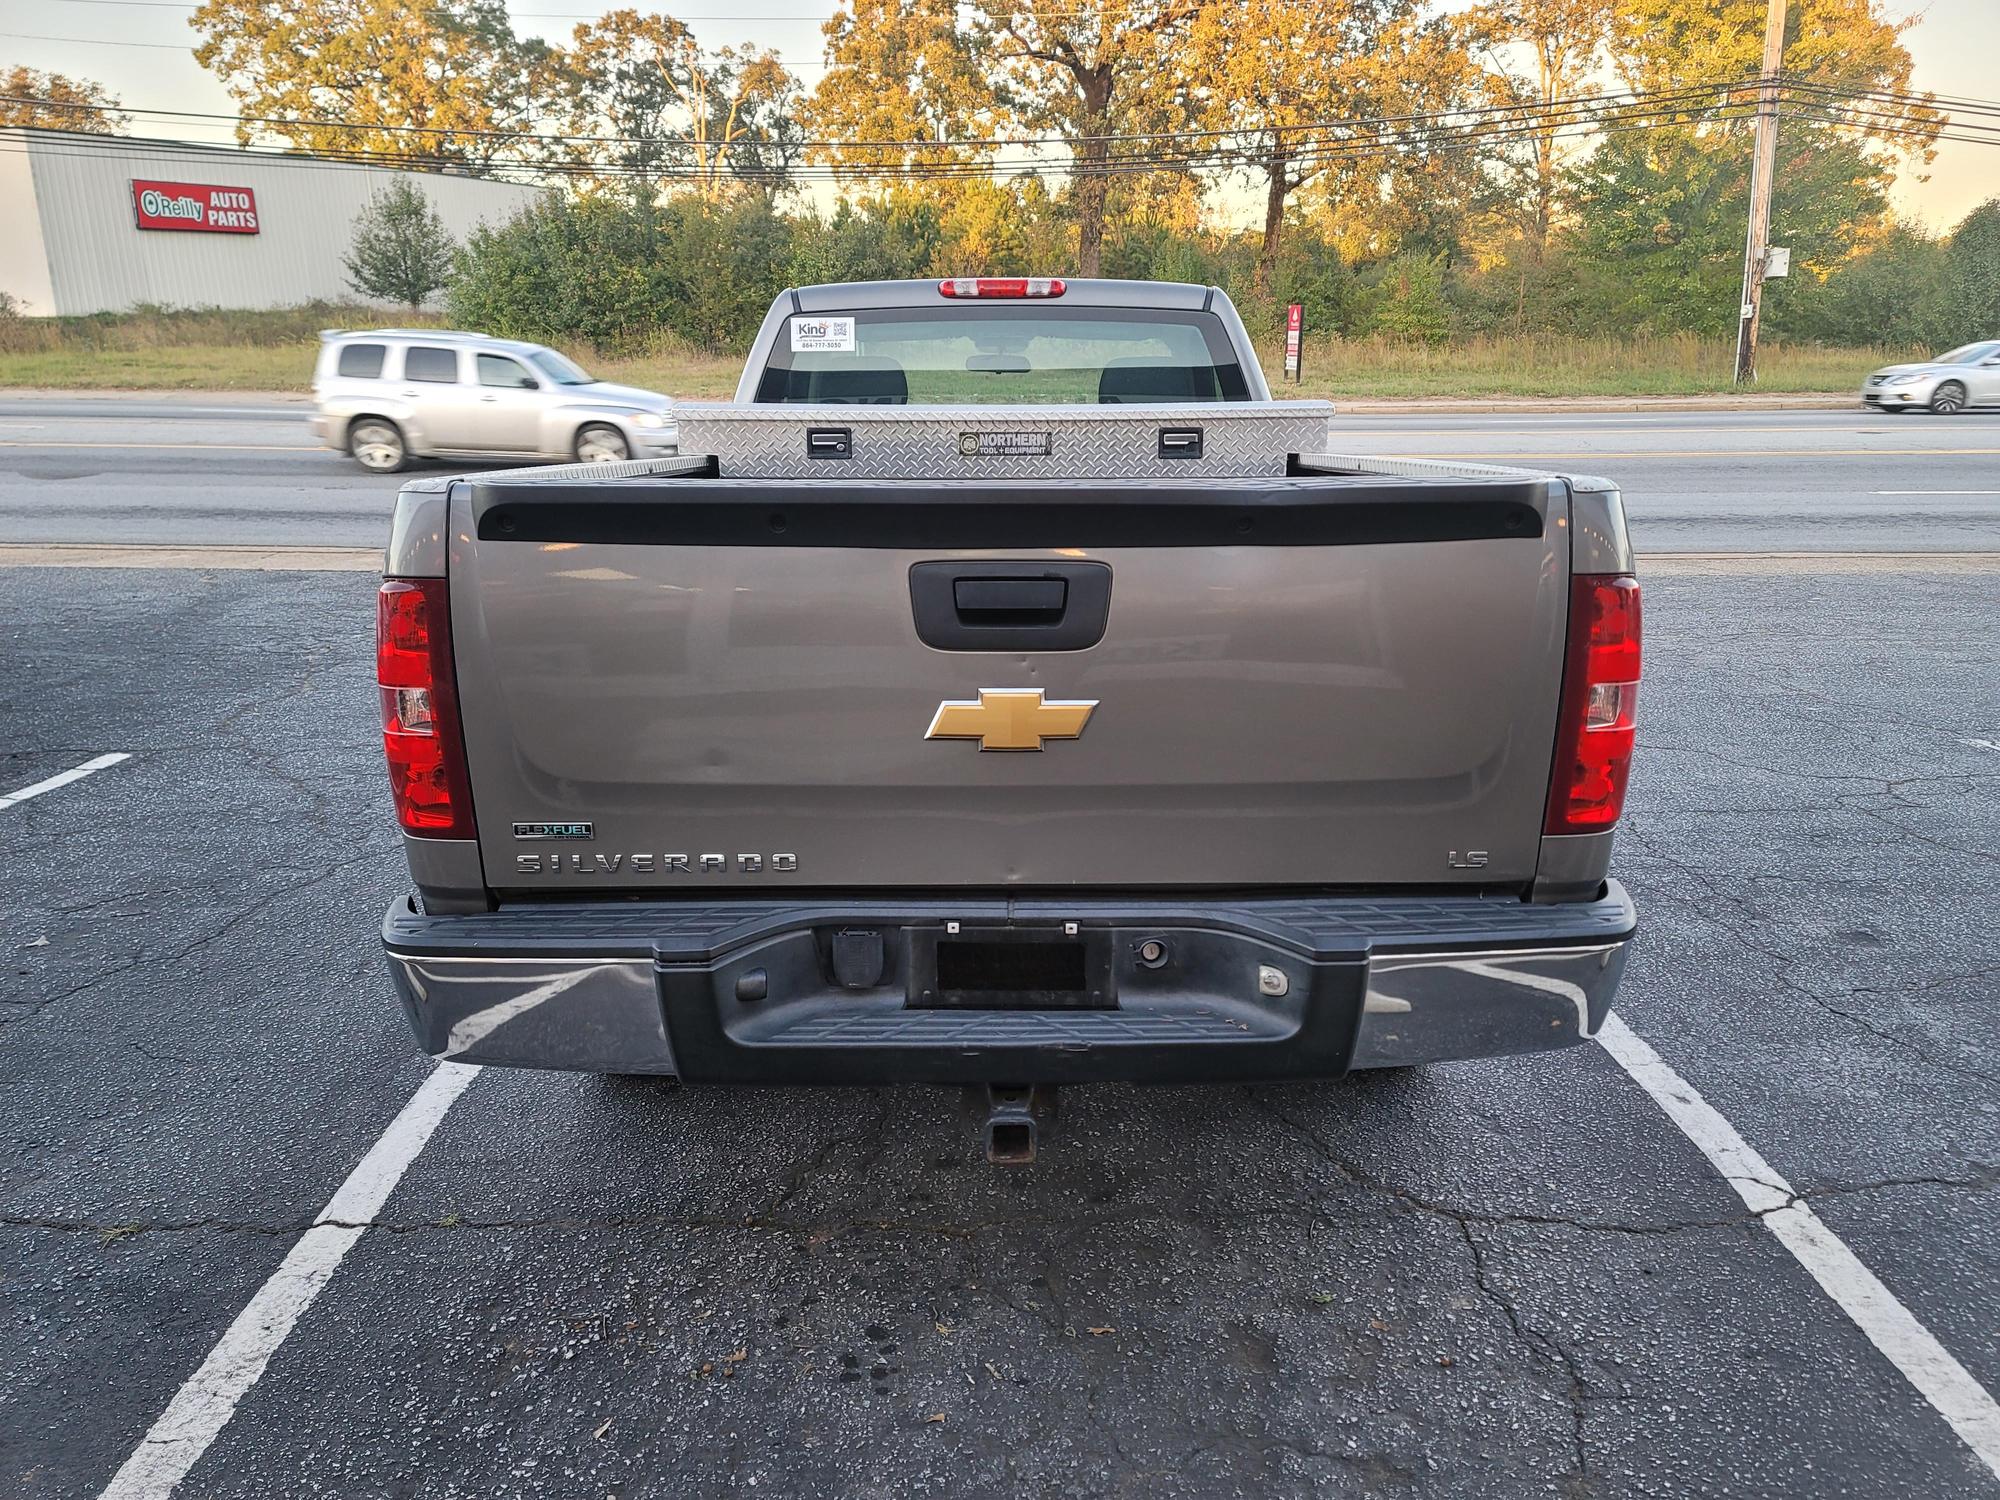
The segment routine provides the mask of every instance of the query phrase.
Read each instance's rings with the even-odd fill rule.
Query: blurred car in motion
[[[1860,393],[1865,408],[1888,411],[1922,409],[1948,416],[1975,406],[2000,405],[2000,340],[1986,340],[1961,346],[1926,362],[1888,366],[1867,376]]]
[[[316,409],[310,427],[324,445],[346,452],[366,469],[385,474],[403,469],[412,458],[531,459],[608,462],[674,453],[678,429],[670,399],[656,392],[596,380],[565,356],[543,345],[430,329],[382,329],[365,331],[325,330],[313,382]]]

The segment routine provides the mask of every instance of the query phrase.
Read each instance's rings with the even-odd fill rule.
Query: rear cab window
[[[994,299],[944,308],[883,308],[787,317],[760,377],[756,402],[903,405],[1116,404],[1138,402],[1226,402],[1252,399],[1222,318],[1211,311],[1124,308]]]
[[[380,343],[350,343],[340,347],[336,369],[337,375],[342,378],[359,379],[377,379],[382,374],[387,346]]]
[[[445,347],[413,345],[405,349],[403,378],[412,382],[455,383],[459,380],[458,351]]]

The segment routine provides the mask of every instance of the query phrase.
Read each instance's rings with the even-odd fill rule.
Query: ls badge
[[[925,739],[978,739],[980,751],[1041,751],[1044,739],[1074,739],[1079,737],[1097,705],[1096,700],[1044,701],[1042,689],[979,689],[977,701],[942,701],[926,733]]]

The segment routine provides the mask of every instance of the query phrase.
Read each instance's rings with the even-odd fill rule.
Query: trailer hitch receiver
[[[1036,1159],[1039,1137],[1053,1127],[1056,1113],[1056,1096],[1052,1086],[988,1085],[983,1091],[983,1134],[987,1159],[994,1165],[1028,1165]]]

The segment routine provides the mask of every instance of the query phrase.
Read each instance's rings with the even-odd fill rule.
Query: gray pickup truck
[[[1337,454],[1327,404],[1272,401],[1234,307],[1213,287],[1128,282],[982,279],[820,286],[785,292],[762,325],[734,403],[681,406],[680,457],[417,480],[400,492],[379,602],[379,676],[389,771],[415,889],[382,924],[390,968],[421,1047],[456,1060],[726,1083],[945,1083],[989,1088],[988,1145],[997,1160],[1032,1152],[1037,1089],[1070,1082],[1330,1079],[1358,1070],[1538,1051],[1586,1039],[1604,1020],[1636,925],[1633,904],[1607,871],[1633,746],[1640,601],[1618,493],[1602,481]]]

